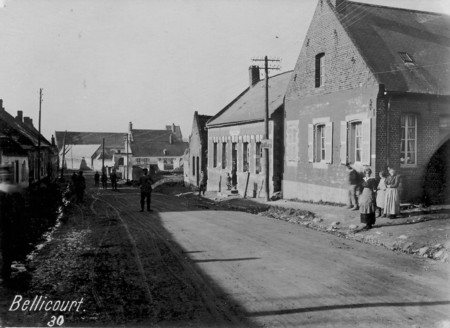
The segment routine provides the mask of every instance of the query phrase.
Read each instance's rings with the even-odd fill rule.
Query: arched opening
[[[450,140],[447,140],[435,153],[431,158],[426,168],[426,171],[424,177],[424,186],[423,190],[424,194],[424,202],[426,205],[437,204],[450,204]]]

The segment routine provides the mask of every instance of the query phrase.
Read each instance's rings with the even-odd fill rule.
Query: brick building
[[[264,135],[265,98],[265,81],[260,81],[259,69],[256,65],[249,68],[250,86],[217,114],[207,122],[208,136],[208,190],[219,191],[224,191],[226,187],[227,172],[231,174],[233,163],[236,163],[236,171],[237,189],[242,196],[247,188],[247,195],[264,197],[264,181],[262,151],[262,142]],[[284,113],[283,100],[291,72],[286,72],[269,78],[269,137],[273,142],[273,146],[270,150],[269,160],[270,180],[269,184],[271,193],[281,190],[281,181],[283,177],[283,139]]]
[[[404,178],[403,201],[427,198],[432,202],[442,202],[448,193],[450,173],[446,170],[449,166],[450,111],[450,79],[448,58],[450,58],[450,17],[441,14],[371,5],[341,0],[319,0],[288,87],[285,100],[286,121],[285,144],[286,148],[283,187],[284,197],[306,200],[346,203],[346,169],[343,164],[349,162],[360,168],[370,166],[376,175],[388,165],[395,167]]]
[[[195,111],[192,127],[192,131],[189,140],[189,151],[186,157],[189,160],[184,162],[185,182],[188,185],[199,186],[200,182],[200,173],[203,171],[207,171],[208,137],[208,133],[206,127],[206,122],[213,117],[212,116],[204,115],[199,115],[197,111]]]

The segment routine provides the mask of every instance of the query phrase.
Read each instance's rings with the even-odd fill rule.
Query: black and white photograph
[[[44,327],[267,328],[278,327],[295,328],[450,328],[450,1],[443,0],[0,0],[0,327]]]

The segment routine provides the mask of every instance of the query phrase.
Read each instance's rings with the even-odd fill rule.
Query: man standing
[[[347,168],[349,189],[348,190],[348,204],[347,208],[354,210],[358,210],[359,208],[358,201],[357,197],[358,197],[360,178],[358,173],[349,163],[346,164]]]
[[[140,202],[141,208],[141,212],[145,211],[144,210],[144,206],[146,200],[147,207],[147,211],[153,211],[150,209],[151,199],[152,185],[153,181],[151,177],[148,174],[148,169],[144,168],[143,171],[144,175],[140,178],[138,184],[140,187],[141,195]]]
[[[83,175],[83,171],[80,170],[77,177],[75,184],[75,190],[77,198],[77,202],[81,202],[82,203],[83,201],[85,189],[86,188],[85,179]]]
[[[110,177],[112,189],[113,190],[117,191],[117,175],[115,169],[113,169],[112,174],[111,172]]]
[[[95,186],[96,187],[97,187],[98,189],[99,185],[100,176],[97,170],[94,176]]]
[[[205,195],[207,183],[207,178],[206,173],[205,171],[201,171],[200,178],[199,193],[199,197],[201,194]]]

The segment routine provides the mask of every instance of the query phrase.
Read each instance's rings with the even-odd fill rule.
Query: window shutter
[[[370,118],[363,121],[362,122],[362,156],[361,160],[363,165],[370,165],[371,155],[371,120]]]
[[[313,142],[314,141],[313,134],[313,126],[312,124],[308,124],[308,160],[309,162],[313,162],[314,158],[313,153],[314,155]]]
[[[347,133],[348,135],[347,126],[347,122],[345,121],[341,121],[340,132],[340,160],[342,164],[346,164],[347,162]]]
[[[325,125],[325,162],[328,163],[332,163],[332,151],[333,131],[333,124],[334,123],[330,122]]]

